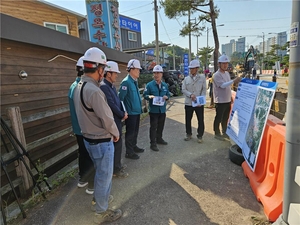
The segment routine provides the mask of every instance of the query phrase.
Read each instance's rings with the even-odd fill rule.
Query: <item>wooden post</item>
[[[11,107],[7,109],[7,114],[11,122],[11,127],[13,132],[25,149],[26,149],[26,142],[25,137],[22,120],[21,116],[20,109],[19,107]],[[20,186],[21,197],[26,195],[26,190],[33,186],[33,182],[31,177],[23,163],[20,161],[16,162],[15,163],[17,176],[22,178],[23,184],[23,186]],[[29,159],[25,156],[24,155],[24,160],[26,164],[30,167]],[[22,148],[19,148],[19,151],[22,152]]]

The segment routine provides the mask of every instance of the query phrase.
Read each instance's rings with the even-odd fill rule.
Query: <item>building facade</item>
[[[245,45],[246,39],[244,36],[243,38],[239,38],[236,42],[234,39],[230,40],[230,43],[224,44],[222,44],[222,53],[227,55],[229,58],[230,59],[232,54],[235,52],[245,53]]]

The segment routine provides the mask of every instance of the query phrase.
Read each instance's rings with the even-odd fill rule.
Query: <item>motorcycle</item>
[[[167,83],[169,91],[172,97],[173,96],[178,96],[180,93],[181,88],[179,84],[178,85],[178,81],[174,80],[173,76],[168,72],[163,72],[163,78],[166,83]]]

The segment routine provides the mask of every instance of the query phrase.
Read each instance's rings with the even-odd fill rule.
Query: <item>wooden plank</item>
[[[18,58],[19,56],[20,58],[27,57],[45,59],[46,59],[48,63],[48,59],[50,59],[59,54],[65,55],[76,60],[82,55],[79,54],[61,50],[59,49],[54,49],[43,47],[36,45],[24,43],[22,43],[10,40],[2,39],[0,49],[1,47],[1,54],[9,56],[14,56]],[[60,62],[75,62],[69,60],[65,58],[60,57],[55,60],[55,61]],[[31,63],[30,61],[27,63]],[[41,65],[39,66],[43,66],[45,65]],[[82,56],[84,53],[83,51]]]
[[[71,137],[70,134],[68,134],[56,139],[50,143],[45,145],[43,145],[30,151],[31,158],[35,161],[40,160],[40,162],[44,162],[57,155],[74,145],[76,145],[76,141],[75,137]]]
[[[27,150],[29,151],[37,147],[47,143],[57,138],[67,134],[71,132],[72,130],[72,128],[70,127],[68,128],[67,128],[59,132],[52,135],[47,136],[34,142],[28,144],[27,146]]]
[[[2,98],[2,105],[12,104],[13,103],[17,104],[21,102],[38,101],[43,99],[43,100],[59,98],[60,97],[67,96],[68,92],[68,90],[57,90],[59,91],[52,92],[48,92],[30,93],[22,93],[14,95],[3,95]]]
[[[35,141],[39,139],[61,131],[62,130],[67,128],[70,127],[70,119],[69,117],[65,117],[67,118],[60,119],[56,121],[54,119],[52,123],[46,123],[39,126],[31,126],[30,129],[27,129],[25,130],[26,134],[26,138],[28,141],[28,143],[31,142]]]
[[[43,118],[52,116],[63,113],[63,112],[67,112],[69,111],[69,107],[60,107],[62,108],[58,108],[54,110],[42,112],[40,112],[36,114],[34,114],[28,117],[22,119],[23,124],[24,123],[27,123],[35,121]]]
[[[9,192],[10,190],[11,192],[11,187],[9,183],[7,184],[0,189],[1,190],[1,194],[2,196]],[[20,185],[22,184],[22,180],[21,177],[17,177],[19,178],[14,179],[12,182],[14,188],[16,188]]]
[[[34,72],[30,73],[34,75],[35,70],[39,72],[40,73],[36,75],[48,75],[50,74],[45,74],[45,72],[51,72],[67,70],[74,71],[73,73],[75,73],[75,68],[76,62],[70,60],[63,57],[60,57],[54,60],[57,60],[55,61],[48,62],[48,60],[52,60],[51,59],[59,54],[59,52],[57,52],[52,55],[48,55],[50,56],[46,58],[28,57],[31,55],[29,55],[22,57],[20,56],[16,57],[12,55],[10,55],[0,54],[1,58],[1,63],[4,67],[3,66],[4,70],[6,67],[4,66],[17,66],[17,68],[13,68],[12,72],[13,71],[19,69],[25,70],[26,72],[26,67],[34,67],[30,69]],[[64,76],[69,76],[69,74],[60,74],[61,76],[66,75]],[[0,74],[5,74],[5,70],[0,72],[2,73]],[[6,71],[10,71],[9,69]],[[45,71],[43,70],[48,69]],[[10,74],[12,73],[7,73]]]
[[[25,93],[40,92],[51,91],[64,90],[68,90],[70,86],[70,83],[55,83],[49,84],[49,83],[46,85],[34,85],[34,90],[31,89],[33,89],[33,85],[31,84],[23,84],[7,85],[1,86],[1,94],[4,95],[9,95],[19,93]]]
[[[68,105],[68,100],[67,96],[61,96],[63,97],[52,99],[44,100],[42,99],[37,101],[23,102],[19,102],[18,105],[20,108],[22,112],[22,116],[25,117],[27,117],[31,115],[32,114],[36,114],[37,112],[41,112],[49,110],[53,110],[56,108],[67,107]],[[7,105],[2,104],[1,107],[1,115],[3,116],[5,113],[5,109],[9,107],[12,107],[16,105],[15,103],[10,103],[12,104],[5,104]]]
[[[45,170],[54,165],[59,161],[67,157],[77,151],[78,147],[79,146],[75,145],[67,149],[63,152],[53,157],[45,162],[41,164],[41,168],[42,168]],[[9,184],[4,185],[6,186],[1,187],[1,194],[4,195],[10,191],[11,191],[11,188]],[[17,178],[12,182],[14,187],[15,188],[16,188],[23,183],[22,182],[21,178]],[[31,172],[33,173],[34,177],[35,176],[37,175],[37,171],[34,169],[33,168]]]
[[[46,169],[52,166],[59,161],[65,158],[66,158],[73,153],[77,151],[78,147],[77,145],[73,145],[73,146],[69,148],[57,155],[51,158],[45,162],[41,164],[41,167],[45,169]],[[35,176],[37,174],[36,170],[34,170],[32,171]]]
[[[16,137],[20,142],[25,149],[26,149],[26,143],[21,116],[20,110],[19,107],[8,108],[8,115],[10,119],[12,127],[12,131],[13,130]],[[24,156],[24,163],[23,163],[19,162],[21,161],[15,162],[17,174],[20,178],[21,176],[24,185],[20,189],[21,195],[25,196],[26,194],[26,190],[33,186],[32,178],[31,177],[29,173],[24,164],[25,162],[25,164],[29,165],[29,160],[28,158]],[[22,152],[23,150],[19,147],[18,151]]]

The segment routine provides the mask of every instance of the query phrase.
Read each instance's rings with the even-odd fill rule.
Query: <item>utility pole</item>
[[[265,38],[264,32],[262,32],[263,34],[263,57],[262,62],[263,60],[262,66],[262,70],[264,69],[264,59],[265,49],[265,45],[264,36]],[[262,71],[261,70],[261,72],[262,75]]]
[[[173,67],[174,71],[176,69],[175,62],[175,48],[173,44],[173,65],[174,69]]]
[[[191,60],[191,31],[190,33],[191,26],[190,11],[189,9],[188,13],[188,17],[189,31],[189,56],[188,54],[189,58],[189,63]]]
[[[207,26],[207,41],[206,52],[206,56],[205,67],[205,71],[207,69],[208,57],[208,37],[209,29]]]
[[[291,33],[290,34],[290,55],[289,64],[290,68],[289,77],[289,82],[287,104],[287,111],[286,134],[284,166],[284,177],[283,200],[283,212],[274,224],[280,225],[291,224],[299,224],[300,218],[300,214],[299,210],[300,206],[300,155],[300,131],[299,127],[300,113],[299,115],[300,107],[300,51],[299,32],[300,10],[300,1],[292,1]]]
[[[197,39],[197,47],[196,54],[198,57],[198,39],[199,35],[196,35]]]
[[[158,12],[157,0],[154,0],[154,5],[155,21],[155,25],[154,23],[155,29],[155,34],[156,50],[156,62],[158,66],[160,63],[160,58],[159,45],[158,30],[158,23],[157,10]]]

